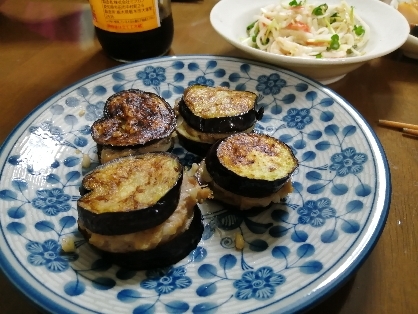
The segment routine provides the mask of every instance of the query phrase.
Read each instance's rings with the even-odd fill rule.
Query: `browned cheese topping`
[[[254,93],[246,91],[238,91],[230,90],[224,87],[211,87],[198,85],[194,85],[187,88],[184,93],[183,98],[184,102],[194,115],[204,119],[227,117],[236,116],[245,113],[254,108],[256,101],[257,95]]]
[[[153,140],[160,139],[169,136],[173,131],[175,127],[176,119],[174,111],[168,103],[156,94],[133,90],[128,90],[116,94],[108,99],[105,105],[104,112],[104,117],[94,122],[92,126],[92,136],[95,142],[105,145],[125,146],[143,144]]]
[[[217,150],[217,155],[219,160],[223,166],[232,171],[238,175],[252,179],[258,179],[272,181],[285,177],[295,169],[297,165],[297,161],[288,146],[274,138],[269,136],[255,133],[248,134],[246,133],[239,133],[228,138],[220,144]]]
[[[79,206],[96,213],[115,212],[119,212],[146,208],[154,204],[170,190],[178,181],[182,174],[182,168],[177,159],[171,157],[164,154],[151,155],[145,154],[140,157],[128,157],[110,162],[104,166],[97,168],[89,174],[84,177],[82,184],[84,188],[91,191],[81,197],[78,201]]]

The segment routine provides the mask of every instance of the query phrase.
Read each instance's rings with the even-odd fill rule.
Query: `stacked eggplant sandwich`
[[[147,152],[160,151],[168,151],[174,146],[174,132],[176,125],[176,117],[173,108],[162,98],[156,94],[135,89],[130,89],[119,92],[109,97],[104,105],[103,117],[95,121],[91,128],[92,139],[97,143],[98,158],[101,163],[105,163],[113,159],[125,156],[129,156]]]
[[[124,268],[138,270],[163,267],[176,263],[185,257],[196,247],[200,240],[203,232],[201,212],[197,205],[213,195],[209,188],[200,186],[193,170],[184,169],[176,155],[166,152],[152,152],[138,155],[118,158],[99,166],[84,177],[80,188],[81,196],[78,202],[78,228],[88,243],[108,260]]]
[[[273,203],[277,203],[288,194],[292,192],[291,176],[298,167],[298,161],[289,146],[275,138],[264,134],[254,133],[238,133],[216,142],[199,165],[197,172],[198,181],[202,184],[207,184],[213,192],[214,199],[227,204],[240,210],[244,210],[264,208]]]
[[[240,91],[230,90],[224,87],[212,87],[201,85],[192,85],[185,89],[183,96],[179,102],[175,107],[178,117],[176,131],[180,143],[184,148],[193,153],[200,156],[205,156],[210,147],[218,140],[225,138],[233,134],[242,132],[249,133],[253,131],[256,122],[262,118],[263,113],[263,109],[256,110],[257,102],[257,94],[247,91]]]

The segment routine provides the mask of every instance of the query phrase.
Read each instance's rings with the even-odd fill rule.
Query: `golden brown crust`
[[[242,177],[272,181],[289,176],[297,167],[298,162],[288,146],[274,138],[267,135],[255,133],[238,133],[227,138],[221,143],[217,149],[217,156],[221,164],[229,170]]]
[[[125,212],[138,210],[152,206],[156,203],[170,190],[175,186],[182,176],[182,167],[177,158],[173,158],[172,155],[164,153],[153,153],[130,157],[126,157],[114,160],[92,171],[83,178],[82,183],[83,188],[90,192],[83,195],[78,201],[78,205],[84,209],[97,214],[109,212]]]
[[[167,137],[174,131],[176,124],[176,119],[174,111],[170,105],[164,99],[153,93],[136,90],[131,89],[117,93],[110,97],[106,102],[104,110],[104,117],[94,122],[91,129],[93,139],[97,144],[120,146],[143,145],[150,141]]]
[[[183,100],[193,114],[201,118],[206,119],[228,117],[237,116],[247,112],[254,108],[257,96],[256,94],[248,91],[236,91],[223,87],[212,87],[200,85],[194,85],[189,87],[184,91]]]

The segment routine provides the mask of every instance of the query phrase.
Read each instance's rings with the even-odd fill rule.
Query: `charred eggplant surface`
[[[200,85],[192,85],[185,90],[182,98],[179,104],[179,113],[184,118],[188,125],[199,131],[206,133],[223,133],[244,131],[254,125],[257,120],[261,118],[262,112],[257,112],[255,108],[257,103],[257,94],[247,91],[238,91],[230,90],[224,87],[212,87]]]
[[[150,228],[163,222],[173,213],[178,204],[183,175],[183,168],[178,158],[173,154],[161,152],[155,152],[140,155],[116,159],[95,169],[83,178],[81,191],[82,195],[77,204],[79,219],[85,227],[94,232],[106,235],[124,234]]]
[[[153,151],[167,151],[172,145],[171,137],[176,125],[176,118],[173,108],[162,98],[156,94],[134,89],[119,92],[109,97],[104,106],[104,116],[94,122],[91,128],[92,139],[98,144],[99,160],[104,163],[115,158]]]
[[[249,134],[245,133],[238,133],[216,143],[210,149],[205,159],[206,167],[209,174],[217,185],[226,190],[239,195],[257,198],[266,197],[278,191],[289,179],[291,175],[298,166],[298,162],[291,149],[284,143],[273,137],[267,135],[254,133]]]

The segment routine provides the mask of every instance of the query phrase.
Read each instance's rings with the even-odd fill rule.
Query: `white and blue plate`
[[[329,88],[296,73],[249,60],[207,55],[190,55],[151,59],[110,69],[88,77],[59,92],[40,105],[16,127],[1,147],[0,214],[0,265],[6,276],[34,303],[51,313],[260,313],[273,312],[288,313],[307,309],[316,304],[346,281],[364,261],[375,245],[384,227],[390,204],[390,173],[382,146],[369,125],[353,106]],[[101,117],[104,103],[109,96],[124,89],[136,88],[156,93],[172,104],[180,97],[186,87],[195,83],[213,86],[221,85],[237,90],[249,90],[258,94],[258,107],[264,107],[264,117],[256,124],[256,130],[276,137],[290,145],[301,165],[292,178],[294,191],[279,203],[257,214],[249,212],[236,213],[213,201],[202,206],[205,230],[198,247],[186,258],[169,268],[150,271],[129,271],[108,263],[91,250],[78,232],[76,202],[79,197],[78,189],[83,175],[97,165],[96,147],[90,135],[91,123]],[[172,152],[179,155],[185,166],[200,160],[177,144]],[[69,236],[75,237],[77,250],[74,254],[61,253],[61,240]],[[236,250],[234,242],[236,234],[242,234],[246,244],[243,251]],[[83,156],[89,156],[92,164],[87,169],[82,167]]]

